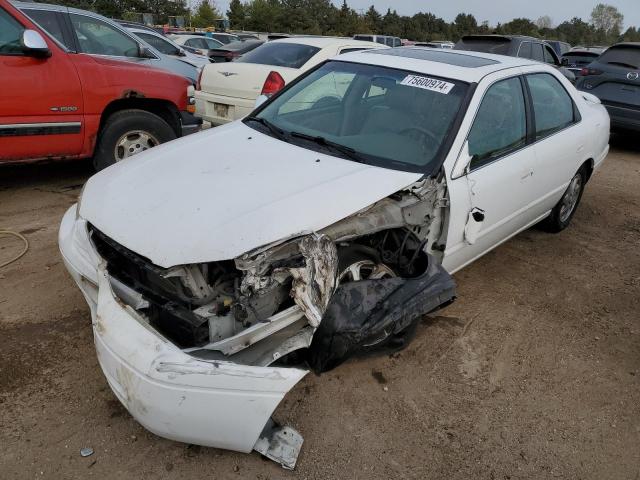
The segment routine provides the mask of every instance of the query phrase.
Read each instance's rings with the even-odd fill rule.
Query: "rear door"
[[[37,58],[25,55],[20,48],[21,35],[26,28],[34,28],[27,20],[0,7],[0,111],[0,160],[36,159],[79,155],[83,141],[83,101],[80,80],[67,52],[54,41],[41,32],[53,54],[48,58]],[[48,19],[61,31],[57,12],[47,12]]]

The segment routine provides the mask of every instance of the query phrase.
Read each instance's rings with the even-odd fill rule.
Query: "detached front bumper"
[[[88,235],[86,221],[76,218],[75,204],[66,213],[60,226],[59,243],[65,265],[83,293],[90,307],[95,344],[99,363],[113,392],[136,420],[153,433],[177,441],[246,452],[254,449],[289,468],[293,468],[302,440],[295,430],[275,426],[269,418],[285,394],[308,372],[299,369],[287,368],[257,367],[226,362],[201,360],[185,353],[157,332],[141,315],[115,295],[113,291],[122,291],[123,285],[108,275],[104,264],[94,250]]]

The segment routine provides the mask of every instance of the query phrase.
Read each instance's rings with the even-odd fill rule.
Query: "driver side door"
[[[0,161],[71,157],[80,154],[83,142],[83,96],[77,72],[67,53],[19,12],[13,12],[0,7],[0,110]],[[22,34],[28,29],[33,29],[42,35],[52,54],[49,58],[30,56],[21,49]]]

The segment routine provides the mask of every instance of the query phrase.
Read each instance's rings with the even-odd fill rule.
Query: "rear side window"
[[[70,14],[70,18],[75,32],[77,36],[81,52],[91,54],[130,57],[138,57],[138,43],[134,40],[116,28],[99,19],[83,15],[74,14]]]
[[[261,45],[243,56],[236,61],[244,63],[251,63],[276,66],[292,68],[300,68],[314,55],[321,49],[308,45],[285,42],[273,42]]]
[[[615,64],[635,69],[640,69],[640,47],[612,47],[605,51],[599,58],[599,62],[604,63]]]
[[[470,166],[472,170],[476,169],[524,146],[526,142],[526,118],[524,96],[521,83],[519,78],[510,78],[496,83],[488,89],[482,101],[468,137],[469,152],[472,157]]]
[[[544,62],[544,58],[543,45],[539,43],[532,43],[532,53],[530,58],[537,61]]]
[[[531,42],[522,42],[520,46],[518,54],[518,57],[530,59],[532,54],[531,49]]]
[[[204,45],[203,49],[204,48],[211,49],[216,49],[221,47],[222,43],[213,39],[207,38],[203,38],[202,41]]]
[[[536,139],[543,138],[567,127],[575,122],[574,109],[574,105],[572,99],[556,78],[549,74],[542,73],[538,74],[527,75],[526,80],[528,84],[532,99],[536,130]]]
[[[22,11],[59,42],[63,45],[70,49],[74,49],[72,45],[65,41],[62,27],[59,20],[59,17],[56,12],[43,10],[25,9]]]
[[[396,37],[395,39],[394,37],[394,47],[397,47],[402,46],[402,42],[401,39]]]
[[[180,50],[167,41],[162,38],[152,34],[137,32],[136,35],[142,39],[162,53],[169,55],[178,55]]]
[[[9,55],[22,54],[21,40],[22,32],[26,29],[14,19],[4,10],[0,8],[0,55]]]

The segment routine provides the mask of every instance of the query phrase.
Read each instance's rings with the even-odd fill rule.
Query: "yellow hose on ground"
[[[21,258],[29,249],[29,243],[26,237],[19,233],[8,230],[0,230],[0,236],[5,235],[12,236],[16,237],[20,239],[24,242],[24,247],[22,251],[18,255],[11,259],[3,263],[0,263],[0,268],[7,266]]]

